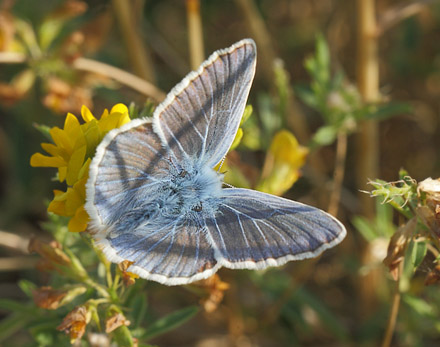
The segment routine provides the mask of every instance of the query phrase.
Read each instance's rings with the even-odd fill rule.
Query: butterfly
[[[135,119],[120,128],[110,131],[99,145],[90,166],[87,187],[86,209],[90,217],[91,235],[111,262],[119,263],[125,260],[130,262],[129,271],[142,277],[168,285],[186,284],[209,277],[221,267],[236,269],[263,269],[270,266],[279,266],[289,261],[315,257],[342,241],[347,233],[343,224],[330,215],[316,208],[283,198],[249,189],[223,187],[223,174],[213,168],[225,158],[237,132],[256,69],[256,46],[252,39],[244,39],[225,49],[214,52],[197,70],[190,73],[170,91],[166,98],[156,109],[152,118]]]

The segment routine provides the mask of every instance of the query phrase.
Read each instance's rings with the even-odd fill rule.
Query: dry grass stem
[[[149,81],[154,84],[156,81],[152,60],[145,44],[139,35],[140,31],[136,30],[137,26],[133,24],[134,11],[133,11],[131,2],[124,0],[112,0],[112,4],[115,16],[117,18],[127,51],[127,56],[130,61],[130,65],[133,66],[134,71],[136,74],[144,79]]]
[[[204,54],[202,23],[200,13],[200,0],[186,0],[187,19],[188,31],[189,46],[190,60],[191,69],[196,70],[199,66],[205,59]]]
[[[399,4],[392,8],[388,10],[382,15],[379,17],[377,25],[376,34],[378,36],[382,35],[386,31],[397,24],[406,19],[419,13],[423,10],[429,5],[439,1],[437,0],[419,0],[411,3]]]
[[[152,98],[157,102],[161,102],[165,98],[166,94],[152,84],[145,80],[132,74],[120,69],[107,64],[90,59],[84,58],[78,58],[73,63],[73,67],[79,70],[86,71],[103,75],[112,78],[112,79],[133,89],[144,95]]]
[[[328,211],[332,215],[337,217],[341,197],[342,187],[344,177],[345,169],[345,165],[347,150],[347,135],[344,133],[340,133],[337,138],[336,159],[334,172],[333,179],[333,188],[331,193],[329,206]]]

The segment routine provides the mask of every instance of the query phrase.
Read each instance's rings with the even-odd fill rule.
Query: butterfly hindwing
[[[154,280],[169,285],[183,284],[208,277],[217,271],[220,266],[215,259],[214,250],[208,241],[206,235],[202,229],[186,221],[176,221],[176,223],[154,230],[146,229],[144,233],[133,233],[131,229],[114,237],[107,237],[103,244],[109,247],[104,247],[104,251],[111,260],[117,262],[128,260],[133,263],[128,270],[142,277]]]
[[[253,269],[281,265],[290,260],[296,260],[314,257],[338,243],[345,237],[345,229],[341,223],[328,214],[316,208],[272,195],[248,189],[231,188],[223,190],[223,198],[219,205],[219,210],[215,218],[207,219],[206,224],[210,236],[222,259],[217,259],[222,265],[232,268],[246,268]]]

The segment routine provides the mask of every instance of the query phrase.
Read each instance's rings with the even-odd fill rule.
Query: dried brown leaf
[[[428,273],[425,279],[425,285],[429,285],[436,284],[440,281],[440,265],[437,265],[435,268]]]
[[[393,235],[388,246],[387,255],[383,262],[389,269],[392,276],[394,280],[398,280],[398,269],[399,265],[403,262],[404,258],[405,251],[408,244],[414,234],[415,229],[417,225],[417,218],[412,218],[405,224],[399,227],[397,231]]]

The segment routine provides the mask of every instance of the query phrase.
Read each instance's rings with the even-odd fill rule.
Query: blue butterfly
[[[163,102],[156,109],[152,118],[136,119],[118,129],[110,131],[100,144],[90,166],[86,208],[91,220],[92,235],[109,260],[116,263],[128,260],[133,263],[127,270],[144,278],[170,285],[185,284],[211,276],[222,266],[234,269],[263,269],[269,266],[279,266],[289,261],[315,257],[342,241],[346,234],[345,228],[339,221],[319,209],[279,197],[249,189],[223,188],[223,175],[213,169],[226,155],[237,132],[255,72],[256,64],[256,46],[252,39],[244,39],[227,49],[216,51],[194,72],[190,73],[174,87]]]

